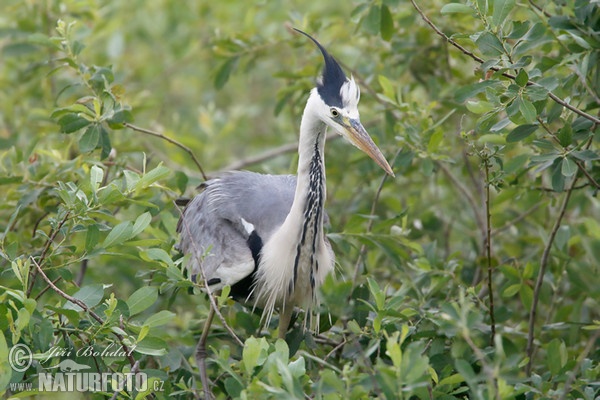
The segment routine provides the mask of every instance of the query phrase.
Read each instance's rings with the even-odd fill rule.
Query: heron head
[[[306,33],[294,28],[298,32],[308,37],[317,45],[323,56],[325,63],[322,76],[318,81],[315,89],[322,104],[319,108],[318,112],[321,120],[345,138],[351,143],[369,156],[383,169],[390,175],[394,176],[392,169],[379,149],[372,140],[360,121],[358,109],[358,104],[360,97],[360,90],[353,78],[347,78],[341,67],[337,62],[324,48],[318,41]]]

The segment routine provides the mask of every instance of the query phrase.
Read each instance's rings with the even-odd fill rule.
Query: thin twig
[[[468,56],[480,64],[482,64],[486,61],[479,57],[459,44],[440,30],[424,13],[418,6],[414,0],[410,0],[413,6],[427,24],[441,37],[464,54]],[[568,103],[549,91],[548,90],[548,95],[552,100],[573,112],[595,123],[600,124],[600,119],[577,108]],[[501,72],[501,75],[515,81],[516,76],[506,72]],[[501,68],[492,65],[489,69],[500,73]],[[526,86],[539,86],[538,84],[532,81],[528,81]]]
[[[267,150],[260,154],[236,161],[217,171],[208,173],[212,176],[228,171],[240,170],[252,165],[266,161],[284,154],[295,152],[298,147],[298,142],[294,141],[293,143],[288,143],[272,149]],[[341,136],[333,132],[331,132],[326,135],[325,142],[341,137]]]
[[[485,236],[485,224],[483,218],[480,213],[477,201],[476,202],[474,198],[470,192],[464,184],[457,178],[452,173],[446,166],[443,162],[436,161],[436,165],[442,170],[451,181],[453,185],[465,198],[469,204],[474,214],[476,221],[478,227],[482,235]]]
[[[370,213],[369,215],[374,216],[376,209],[384,184],[388,177],[388,174],[384,174],[381,180],[378,188],[372,203]],[[354,278],[353,282],[358,282],[360,266],[362,263],[367,250],[366,244],[363,244],[360,249],[358,258],[355,265],[354,274]],[[367,225],[366,232],[364,233],[368,234],[371,233],[374,223],[374,218],[370,218]],[[402,150],[402,148],[399,148],[394,155],[391,161],[391,165],[393,166],[398,156]]]
[[[550,253],[554,240],[559,229],[564,216],[577,179],[577,173],[573,179],[571,185],[567,191],[559,212],[558,216],[550,233],[548,240],[544,249],[540,263],[540,267],[535,285],[532,304],[530,310],[528,326],[529,330],[528,334],[526,352],[529,359],[526,369],[527,376],[530,377],[533,363],[534,341],[535,323],[539,298],[542,285],[546,269],[548,265]]]
[[[35,266],[39,274],[48,285],[59,295],[72,303],[77,305],[90,315],[95,320],[102,325],[104,324],[104,320],[97,314],[92,310],[82,301],[74,297],[69,295],[56,286],[48,277],[44,272],[41,267],[32,256],[30,259]],[[134,366],[136,361],[131,354],[131,351],[124,342],[123,336],[119,333],[113,332],[119,341],[132,367]]]
[[[70,215],[70,211],[68,211],[63,218],[52,232],[50,236],[46,242],[38,261],[39,264],[43,264],[44,261],[47,256],[50,247],[56,237],[61,229],[68,219]],[[29,297],[33,289],[33,288],[38,272],[37,268],[36,270],[33,270],[32,275],[30,279],[29,286],[26,293],[26,296]]]
[[[125,122],[123,125],[135,131],[156,137],[160,138],[180,148],[186,152],[192,159],[198,168],[204,180],[208,180],[203,168],[191,149],[185,145],[176,140],[164,135],[164,134],[144,128],[139,127],[129,123]]]
[[[494,236],[506,230],[520,222],[537,210],[543,203],[539,202],[512,220],[508,222],[502,226],[493,230],[491,235]]]
[[[485,170],[485,201],[486,223],[486,230],[485,243],[487,263],[488,281],[489,310],[491,330],[490,342],[490,346],[494,347],[494,340],[496,332],[494,302],[493,281],[491,251],[491,223],[490,200],[489,159],[485,158],[483,161]]]

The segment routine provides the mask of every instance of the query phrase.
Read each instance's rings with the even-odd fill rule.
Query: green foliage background
[[[0,394],[28,397],[37,391],[17,391],[10,383],[37,382],[36,375],[59,363],[61,357],[46,359],[53,346],[67,349],[123,347],[133,350],[132,357],[80,357],[75,360],[101,372],[138,370],[165,384],[154,398],[201,396],[193,352],[210,305],[207,296],[184,277],[182,260],[175,251],[178,211],[173,200],[192,195],[203,176],[191,153],[209,175],[235,167],[271,173],[293,173],[299,121],[307,95],[321,67],[320,55],[306,39],[290,32],[293,25],[316,36],[358,81],[362,90],[361,119],[393,165],[397,178],[390,179],[368,158],[338,139],[327,143],[329,236],[337,256],[336,274],[323,285],[320,334],[304,334],[297,325],[285,342],[274,338],[272,326],[260,330],[260,316],[222,296],[217,299],[226,322],[245,344],[240,347],[219,320],[212,325],[208,371],[216,398],[390,398],[598,398],[600,391],[600,205],[599,201],[600,13],[598,3],[578,0],[552,1],[481,0],[450,4],[442,1],[295,2],[113,1],[7,1],[2,2],[0,21]],[[13,371],[8,363],[9,349],[17,343],[27,344],[34,354],[34,364],[24,372]],[[119,397],[144,398],[149,392],[118,392]]]

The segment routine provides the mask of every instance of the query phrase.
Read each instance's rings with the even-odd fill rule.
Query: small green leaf
[[[87,126],[91,123],[88,119],[82,117],[77,114],[73,113],[69,113],[61,117],[58,121],[61,128],[61,132],[69,134],[77,131]]]
[[[82,301],[87,307],[91,308],[99,304],[103,297],[104,293],[104,288],[102,284],[94,284],[92,285],[84,286],[77,292],[72,296],[76,299]],[[68,300],[63,308],[78,311],[82,311],[82,308],[78,305]]]
[[[167,349],[168,345],[164,340],[157,337],[146,336],[141,342],[137,343],[135,348],[135,352],[142,354],[150,355],[155,356],[161,356],[167,354]]]
[[[569,146],[572,142],[573,132],[572,126],[569,124],[565,124],[558,132],[557,136],[561,145],[561,146],[565,147]]]
[[[600,155],[592,150],[586,149],[587,150],[578,151],[574,151],[570,153],[576,158],[583,161],[589,161],[598,160],[600,159]]]
[[[443,6],[440,11],[441,14],[471,14],[475,11],[474,10],[473,8],[465,4],[455,3],[448,3]]]
[[[528,137],[538,129],[538,125],[532,124],[528,124],[524,125],[521,125],[512,130],[507,136],[505,141],[508,143],[512,143],[520,141]]]
[[[134,237],[141,233],[150,223],[152,218],[151,214],[149,212],[145,212],[139,216],[138,217],[133,225],[132,231],[131,233],[131,237]]]
[[[171,321],[175,316],[176,314],[170,311],[166,310],[162,310],[157,313],[151,316],[145,321],[144,325],[152,328],[158,326],[164,325]]]
[[[506,298],[510,298],[514,296],[518,293],[519,293],[521,286],[520,282],[519,284],[515,284],[511,285],[504,290],[502,294],[502,296]]]
[[[137,290],[128,298],[126,302],[129,308],[130,316],[136,315],[150,307],[154,304],[158,297],[158,291],[156,287],[150,286],[144,286]]]
[[[431,136],[427,146],[427,152],[430,153],[435,153],[439,148],[444,136],[444,131],[441,129],[436,129],[436,131]]]
[[[492,22],[494,26],[498,27],[502,25],[506,19],[509,14],[515,6],[515,0],[494,0],[493,4],[494,10],[493,8]]]
[[[390,80],[390,79],[383,75],[379,75],[378,78],[379,83],[383,91],[383,95],[391,100],[396,101],[396,90],[394,85]]]
[[[245,342],[242,354],[242,360],[247,373],[251,375],[255,367],[262,365],[266,361],[268,354],[268,348],[269,346],[265,338],[263,337],[259,339],[253,337],[249,337]]]
[[[502,145],[506,144],[506,138],[503,136],[499,134],[484,134],[477,139],[477,142],[481,144],[490,143],[488,144]]]
[[[519,110],[521,114],[527,123],[532,123],[536,121],[537,116],[537,112],[533,104],[528,100],[522,97],[518,98],[519,104]]]
[[[153,169],[142,176],[135,186],[135,190],[144,189],[159,180],[164,178],[169,175],[170,169],[166,167],[160,164]]]
[[[487,113],[493,110],[494,109],[494,105],[489,102],[485,101],[467,101],[466,104],[467,109],[473,113],[479,115]]]
[[[566,347],[564,342],[561,339],[555,338],[548,345],[546,350],[547,356],[547,366],[550,371],[553,375],[558,375],[563,367],[564,367],[567,361]]]
[[[100,127],[96,124],[92,124],[86,129],[84,133],[81,137],[79,141],[79,149],[81,153],[87,153],[93,151],[97,146],[99,142],[100,138]]]
[[[474,41],[483,55],[491,57],[496,57],[502,55],[505,51],[503,46],[499,39],[493,34],[491,32],[485,31]]]
[[[383,4],[381,7],[381,13],[380,32],[382,39],[389,42],[393,36],[394,30],[394,24],[392,15],[387,5]]]
[[[86,236],[85,244],[85,248],[86,252],[90,253],[95,247],[98,243],[99,236],[99,230],[97,225],[95,224],[91,224],[93,225],[88,226]]]
[[[101,158],[102,160],[106,159],[109,155],[112,149],[112,148],[109,135],[107,131],[105,130],[103,126],[100,126],[100,136],[99,145],[102,150],[101,151]]]
[[[104,170],[96,165],[93,165],[90,170],[90,184],[93,192],[96,194],[103,180],[104,176]]]
[[[232,57],[224,62],[218,69],[214,81],[214,85],[216,89],[222,89],[229,79],[230,75],[237,65],[238,61],[238,57]]]
[[[565,177],[562,172],[562,161],[556,160],[553,165],[552,173],[551,178],[551,184],[554,191],[558,192],[562,192],[564,189],[565,181]]]
[[[565,177],[570,177],[576,174],[578,168],[576,163],[572,160],[569,158],[565,157],[562,161],[561,170],[562,175]]]
[[[515,78],[515,82],[521,87],[526,87],[529,80],[529,78],[527,73],[524,69],[520,69],[520,70],[516,77]]]
[[[107,248],[115,244],[120,244],[128,240],[132,237],[133,228],[130,221],[125,221],[115,226],[109,233],[100,247]]]
[[[455,92],[455,97],[456,101],[462,103],[468,99],[473,97],[480,93],[484,92],[488,88],[498,84],[498,81],[492,80],[483,80],[485,81],[478,82],[470,85],[464,86],[459,89]]]
[[[368,14],[363,18],[362,23],[363,26],[367,32],[373,35],[376,35],[380,33],[381,13],[380,6],[373,4],[370,8]]]

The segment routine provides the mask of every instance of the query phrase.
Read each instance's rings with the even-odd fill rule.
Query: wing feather
[[[180,219],[177,229],[181,235],[179,247],[184,253],[193,255],[188,267],[192,276],[200,274],[201,263],[207,280],[213,283],[211,287],[215,290],[227,285],[233,285],[253,272],[255,263],[247,241],[250,234],[249,227],[253,227],[264,244],[284,221],[291,208],[295,192],[296,178],[290,175],[266,175],[245,171],[228,173],[218,178],[207,181],[204,185],[204,190],[188,203]]]

